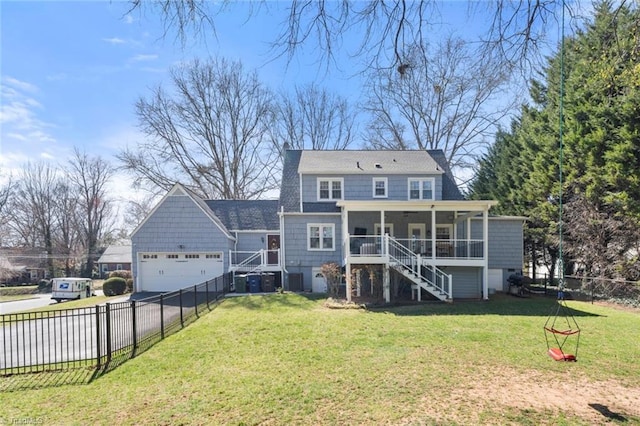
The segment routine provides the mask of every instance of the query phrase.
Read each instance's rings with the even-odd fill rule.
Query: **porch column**
[[[435,260],[436,256],[436,212],[432,207],[431,214],[431,246],[432,260]]]
[[[488,300],[488,257],[489,253],[488,246],[489,239],[488,234],[488,212],[489,206],[486,206],[483,212],[483,270],[483,280],[482,291],[484,300]]]
[[[351,265],[350,260],[349,262],[350,257],[347,257],[347,261],[345,267],[346,292],[346,298],[348,302],[352,302],[352,288],[351,269]]]
[[[341,212],[342,226],[342,254],[345,264],[345,279],[346,287],[345,285],[346,297],[347,301],[351,303],[352,295],[352,289],[351,268],[350,257],[351,259],[350,246],[350,238],[348,222],[348,211],[346,207],[343,207]]]
[[[383,266],[383,295],[386,303],[390,303],[391,302],[390,297],[391,299],[390,292],[390,274],[389,267],[388,263],[384,263]]]
[[[467,244],[467,257],[469,260],[472,256],[471,247],[471,218],[467,217],[465,225],[466,230]]]

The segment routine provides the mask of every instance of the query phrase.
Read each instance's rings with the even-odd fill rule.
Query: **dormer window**
[[[334,201],[343,199],[343,179],[339,178],[333,179],[322,178],[318,178],[318,201]]]
[[[373,198],[387,198],[388,195],[387,192],[388,181],[386,177],[384,178],[376,177],[378,178],[373,178]]]
[[[409,200],[434,200],[434,178],[425,178],[413,179],[413,178],[408,180],[408,196]]]

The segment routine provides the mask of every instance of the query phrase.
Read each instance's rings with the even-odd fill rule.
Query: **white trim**
[[[452,210],[465,211],[476,211],[480,215],[485,209],[498,205],[498,201],[492,200],[412,200],[408,201],[386,200],[342,200],[337,202],[336,205],[341,208],[345,208],[351,211],[377,211],[381,210],[388,211],[403,211],[409,209],[415,211],[448,211]]]
[[[372,180],[372,194],[373,198],[388,198],[388,178],[386,177],[373,177]],[[382,195],[377,195],[376,192],[376,183],[378,182],[383,182],[384,184],[384,194]]]
[[[428,200],[435,200],[435,178],[430,177],[426,177],[422,178],[407,178],[407,200],[411,201]],[[419,182],[419,198],[411,198],[411,182]],[[430,182],[431,186],[431,198],[423,198],[423,189],[422,187],[424,182]]]
[[[307,242],[307,251],[335,251],[336,244],[335,231],[335,224],[331,223],[307,223],[307,234],[306,238]],[[311,227],[319,227],[319,243],[320,247],[316,248],[311,247],[310,240],[311,237],[310,232]],[[324,228],[331,228],[332,248],[323,248],[323,232]]]
[[[337,178],[317,177],[316,185],[317,195],[317,201],[321,202],[326,201],[336,201],[344,199],[344,178]],[[329,198],[320,198],[320,182],[329,182],[329,187],[328,189],[329,193]],[[338,182],[340,183],[340,198],[333,198],[333,183]]]

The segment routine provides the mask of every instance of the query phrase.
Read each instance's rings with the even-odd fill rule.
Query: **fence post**
[[[209,299],[209,280],[207,280],[205,284],[205,291],[206,295],[207,309],[210,310]]]
[[[132,319],[132,328],[133,344],[133,348],[132,353],[133,351],[134,355],[137,347],[137,328],[136,301],[132,299],[131,303]]]
[[[194,285],[194,304],[195,314],[197,318],[198,316],[198,307],[197,290],[197,285]]]
[[[111,303],[106,303],[105,308],[106,306],[106,341],[107,349],[106,347],[107,353],[107,364],[109,364],[111,360],[112,353],[111,334],[111,317],[110,313],[111,309],[110,307]]]
[[[164,294],[163,292],[160,296],[160,321],[161,335],[161,339],[165,339],[164,320],[164,306],[163,304]]]
[[[100,329],[100,306],[96,304],[95,308],[96,316],[96,350],[97,366],[98,370],[101,366],[101,341],[100,336],[101,338]]]
[[[184,328],[184,324],[183,307],[182,293],[182,289],[179,289],[179,299],[180,311],[180,315],[181,327]]]

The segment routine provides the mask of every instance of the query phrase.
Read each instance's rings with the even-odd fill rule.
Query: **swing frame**
[[[544,326],[545,338],[547,346],[547,352],[550,357],[557,361],[566,361],[577,362],[577,358],[580,336],[580,329],[575,319],[565,301],[562,292],[559,291],[557,307],[547,319]],[[574,350],[571,352],[565,351],[565,346],[575,340],[575,345],[571,345]],[[561,324],[556,325],[562,317]],[[555,346],[551,345],[555,342]]]

